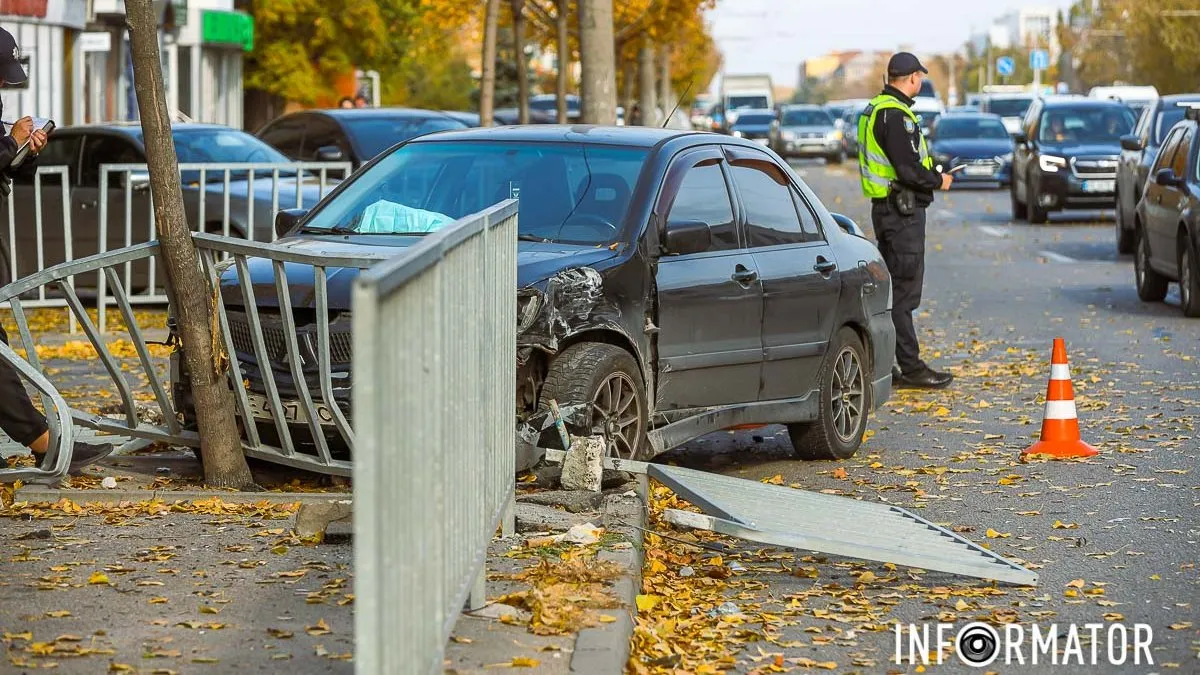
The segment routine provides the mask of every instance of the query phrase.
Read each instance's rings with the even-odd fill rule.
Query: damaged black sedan
[[[643,460],[714,430],[778,423],[787,425],[798,458],[845,459],[858,450],[871,412],[889,398],[894,347],[890,277],[877,249],[848,220],[830,213],[779,156],[755,144],[732,137],[660,129],[571,126],[535,126],[441,132],[404,143],[376,158],[308,214],[298,214],[280,244],[350,255],[413,244],[427,233],[508,198],[519,199],[517,427],[555,402],[584,412],[589,431],[607,436],[611,454]],[[329,279],[329,301],[338,314],[331,324],[339,406],[350,417],[349,290],[356,270],[340,270]],[[270,261],[250,270],[266,304],[274,291]],[[238,358],[253,373],[254,351],[231,325]],[[312,297],[301,285],[312,282],[312,271],[295,270],[292,298]],[[231,321],[236,319],[240,294],[225,293]],[[517,465],[533,462],[532,443],[525,446]]]

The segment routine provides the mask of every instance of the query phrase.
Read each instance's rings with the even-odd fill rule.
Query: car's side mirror
[[[150,176],[148,171],[130,171],[127,175],[127,183],[130,187],[132,191],[137,192],[148,191],[150,188]]]
[[[309,209],[283,209],[276,213],[275,220],[275,231],[276,235],[282,237],[295,228],[298,223],[307,215]]]
[[[1027,134],[1023,131],[1018,131],[1012,136],[1016,144],[1021,145],[1028,143],[1028,138]]]
[[[1155,180],[1156,184],[1166,187],[1174,187],[1180,184],[1180,180],[1171,168],[1162,168],[1155,175]]]
[[[1138,151],[1142,149],[1140,139],[1135,135],[1129,134],[1121,136],[1120,140],[1120,144],[1123,150],[1134,151]]]
[[[316,157],[317,161],[326,162],[333,162],[342,161],[346,158],[343,152],[338,146],[322,146],[316,150]]]
[[[710,247],[712,242],[712,235],[709,225],[703,221],[685,220],[668,221],[664,238],[664,248],[666,253],[670,255],[683,255],[707,251]]]
[[[851,235],[866,239],[865,234],[857,224],[849,217],[839,213],[830,213],[833,219],[843,231]]]

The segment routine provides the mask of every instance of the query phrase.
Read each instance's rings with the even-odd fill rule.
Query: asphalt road
[[[730,597],[748,617],[746,640],[770,640],[745,646],[739,657],[739,670],[818,661],[839,672],[922,672],[906,656],[896,664],[894,622],[953,623],[957,629],[974,620],[1039,626],[1080,624],[1085,663],[1090,667],[1090,637],[1082,624],[1101,623],[1097,672],[1200,672],[1200,581],[1196,567],[1200,545],[1200,471],[1195,470],[1200,398],[1200,321],[1182,318],[1176,285],[1164,304],[1141,304],[1134,290],[1132,259],[1115,254],[1112,213],[1055,215],[1045,227],[1012,222],[1007,189],[942,192],[929,212],[925,298],[917,322],[926,360],[959,375],[953,389],[929,393],[898,392],[871,420],[872,436],[851,461],[805,463],[791,459],[786,431],[780,427],[711,436],[672,453],[666,460],[741,477],[842,494],[902,506],[1035,569],[1041,577],[1037,588],[1022,588],[829,556],[807,556],[756,545],[741,545],[739,562],[749,570],[734,577]],[[1039,431],[1052,338],[1066,338],[1084,435],[1102,454],[1085,462],[1018,463],[1018,456]],[[796,162],[795,167],[831,210],[848,214],[870,233],[869,205],[861,198],[854,169]],[[1132,648],[1124,666],[1110,665],[1105,654],[1109,624],[1132,624],[1145,622],[1152,629],[1151,664],[1134,665]],[[1005,665],[1005,655],[985,670],[997,672],[1082,672],[1082,666],[1029,665],[1031,649],[1025,644],[1026,665]],[[941,670],[972,673],[947,648]]]

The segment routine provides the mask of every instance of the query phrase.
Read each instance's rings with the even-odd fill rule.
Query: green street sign
[[[246,51],[250,51],[253,46],[254,23],[251,16],[243,12],[233,12],[210,10],[201,12],[201,37],[204,44],[220,44],[239,45]]]

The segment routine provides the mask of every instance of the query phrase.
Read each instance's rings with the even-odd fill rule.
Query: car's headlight
[[[532,289],[524,289],[518,292],[517,307],[517,335],[522,334],[532,326],[538,315],[542,304],[542,295],[539,291]]]
[[[826,134],[826,139],[830,141],[838,141],[842,140],[843,136],[843,132],[839,130],[835,130],[830,132]]]
[[[791,131],[783,131],[782,136],[783,140],[788,141],[794,141],[796,137],[795,133]]]
[[[1050,173],[1054,173],[1066,166],[1066,159],[1064,158],[1051,155],[1039,155],[1039,166],[1042,171]]]
[[[996,157],[998,162],[1003,163],[1010,163],[1013,159],[1013,154],[1014,153],[1010,152]]]
[[[743,136],[742,132],[738,130],[733,130],[731,134],[735,137],[739,137],[739,138]]]

